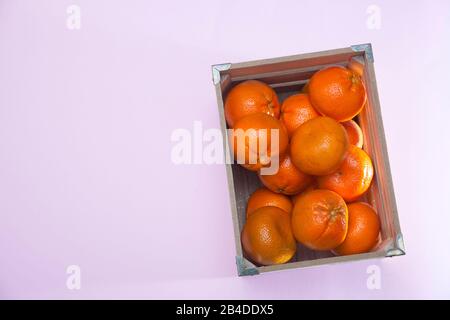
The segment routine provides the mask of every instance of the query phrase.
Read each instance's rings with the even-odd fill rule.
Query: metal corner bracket
[[[225,64],[220,64],[212,65],[212,77],[214,85],[220,83],[220,72],[223,71],[230,69],[231,65],[231,63],[223,63]]]
[[[386,251],[386,257],[391,257],[396,256],[405,255],[406,253],[404,242],[402,234],[398,234],[393,244],[393,246]]]
[[[372,46],[370,43],[366,43],[364,44],[352,45],[351,48],[353,51],[358,52],[365,52],[366,56],[369,61],[373,63],[374,62],[374,58],[373,53]]]
[[[236,263],[238,271],[238,275],[240,276],[244,276],[255,275],[259,274],[259,272],[254,265],[249,262],[244,258],[239,256],[236,256]]]

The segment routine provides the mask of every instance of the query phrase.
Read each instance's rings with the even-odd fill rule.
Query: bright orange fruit
[[[269,86],[261,81],[253,80],[249,80],[240,83],[231,89],[226,98],[224,108],[226,121],[230,127],[233,127],[237,121],[245,116],[255,113],[264,113],[277,118],[279,117],[280,109],[278,98],[274,90]]]
[[[337,171],[329,175],[323,176],[317,178],[319,188],[331,190],[341,195],[345,201],[350,202],[355,200],[367,191],[373,178],[373,167],[372,162],[368,154],[363,150],[355,146],[350,145],[343,162]]]
[[[308,192],[314,190],[318,189],[317,181],[316,181],[315,177],[312,177],[313,180],[312,181],[308,186],[307,188],[306,188],[301,192],[291,196],[291,200],[294,205],[295,205],[296,202],[303,194]]]
[[[348,223],[348,215],[346,203],[338,194],[332,191],[318,189],[302,194],[295,203],[292,215],[292,229],[296,240],[313,250],[330,250],[335,248],[343,242],[347,233]]]
[[[285,195],[278,193],[276,193],[266,188],[262,187],[253,192],[249,198],[247,204],[247,208],[246,213],[247,217],[259,208],[267,206],[272,206],[277,207],[281,209],[290,215],[292,210],[292,203],[290,199]]]
[[[244,117],[237,121],[230,137],[231,148],[236,159],[241,162],[240,164],[249,170],[256,171],[265,166],[270,165],[270,159],[272,156],[283,155],[288,148],[288,144],[289,140],[287,132],[285,128],[278,119],[263,113],[255,113]],[[272,130],[277,130],[278,134],[278,139],[272,136]],[[272,144],[277,143],[277,149],[275,146],[272,154]]]
[[[290,152],[292,161],[296,167],[305,173],[312,175],[324,175],[329,174],[338,169],[342,162],[349,144],[347,133],[341,124],[331,118],[320,116],[307,121],[298,128],[291,139]]]
[[[290,96],[282,103],[281,110],[280,119],[285,126],[287,130],[290,138],[294,132],[300,125],[309,120],[318,116],[319,116],[318,112],[312,107],[311,103],[307,94],[295,94]]]
[[[363,253],[368,252],[377,244],[380,230],[380,223],[379,218],[373,207],[366,203],[362,202],[356,202],[348,205],[348,212],[349,218],[347,235],[343,243],[333,250],[333,252],[339,255],[346,255]]]
[[[249,215],[241,234],[241,239],[244,252],[249,259],[254,262],[261,265],[270,265],[286,263],[295,255],[296,249],[296,243],[292,233],[290,217],[286,212],[279,208],[270,206],[266,206],[258,209]]]
[[[308,87],[308,92],[310,96],[311,103],[318,112],[326,116],[331,117],[340,122],[347,121],[351,119],[361,111],[365,104],[367,97],[365,87],[359,75],[353,71],[344,67],[338,66],[333,66],[321,70],[315,73],[310,79]]]
[[[346,131],[349,138],[349,143],[356,146],[360,148],[362,148],[363,144],[363,134],[361,129],[357,123],[353,120],[349,120],[341,123],[344,127]]]
[[[311,176],[304,173],[294,166],[288,153],[280,158],[278,173],[271,175],[261,175],[261,173],[258,174],[261,181],[267,188],[273,191],[278,193],[282,193],[288,195],[292,195],[300,192],[304,190],[313,180]]]

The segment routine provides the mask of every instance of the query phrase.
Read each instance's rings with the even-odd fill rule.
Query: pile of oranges
[[[331,251],[336,255],[347,255],[368,252],[376,246],[379,240],[380,224],[378,216],[373,207],[362,201],[364,193],[369,189],[374,173],[372,162],[369,156],[363,149],[363,134],[355,118],[365,106],[367,97],[366,90],[359,70],[349,67],[336,66],[327,67],[315,73],[301,91],[288,97],[280,104],[277,94],[269,85],[257,80],[244,81],[232,88],[225,100],[225,116],[229,127],[233,129],[230,139],[231,149],[235,152],[241,136],[234,133],[240,129],[250,133],[244,136],[244,152],[239,163],[247,169],[256,172],[264,186],[253,193],[248,200],[245,223],[241,235],[242,246],[246,257],[258,265],[270,265],[290,262],[295,255],[298,242],[311,249]],[[276,174],[263,174],[262,169],[267,168],[275,157],[280,160]],[[271,148],[271,129],[276,129],[277,149]],[[265,138],[267,143],[250,144],[250,138],[258,140]]]

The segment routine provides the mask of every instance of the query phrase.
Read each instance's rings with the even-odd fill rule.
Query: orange
[[[339,66],[333,66],[321,70],[315,73],[311,78],[309,82],[308,91],[310,98],[312,104],[317,111],[323,115],[329,116],[340,122],[350,120],[360,112],[364,106],[366,101],[366,92],[365,87],[360,77],[356,73],[349,69]]]
[[[264,113],[277,118],[279,117],[280,109],[278,98],[274,90],[269,86],[261,81],[253,80],[248,80],[241,83],[232,88],[226,98],[224,108],[226,121],[230,127],[234,127],[235,123],[244,116],[259,112]]]
[[[309,99],[308,95],[304,94],[296,94],[290,96],[282,103],[281,110],[280,119],[283,123],[288,131],[289,137],[293,137],[292,136],[294,132],[300,125],[309,120],[320,115],[317,112],[312,106]]]
[[[344,127],[346,131],[349,138],[349,143],[356,146],[360,148],[362,148],[363,144],[363,134],[361,129],[357,123],[353,120],[349,120],[341,123]]]
[[[316,189],[318,188],[316,179],[313,177],[311,178],[313,179],[312,181],[306,189],[301,192],[291,196],[291,200],[294,205],[295,205],[296,201],[305,193]]]
[[[318,177],[318,184],[320,188],[328,189],[336,192],[342,196],[347,202],[354,201],[368,190],[373,177],[373,170],[372,161],[365,151],[355,146],[351,145],[348,150],[343,162],[339,169],[335,172],[326,176]]]
[[[291,226],[290,216],[285,213],[282,209],[270,206],[266,206],[258,209],[248,216],[247,220],[243,227],[241,238],[244,253],[254,262],[261,265],[266,265],[281,264],[287,262],[292,259],[296,251],[296,243],[292,233]]]
[[[231,148],[238,163],[250,170],[255,171],[259,170],[261,167],[270,165],[270,157],[277,156],[284,154],[288,147],[288,135],[286,130],[279,120],[273,117],[263,113],[255,113],[244,117],[237,121],[230,137]],[[278,140],[272,135],[272,128],[278,131]],[[272,148],[274,149],[272,153]]]
[[[295,132],[291,140],[290,151],[292,161],[297,168],[306,173],[312,175],[324,175],[329,174],[338,169],[343,160],[349,144],[347,134],[343,126],[331,118],[321,116],[312,119],[301,125]]]
[[[378,216],[372,206],[363,202],[356,202],[348,205],[348,211],[349,219],[347,235],[343,243],[333,250],[337,255],[346,255],[364,253],[369,251],[377,245],[380,228],[380,222]]]
[[[303,86],[301,90],[301,93],[308,93],[309,82],[310,81],[306,82]]]
[[[303,193],[300,193],[293,195],[291,198],[293,204],[295,205],[296,201],[303,195]],[[305,192],[313,190],[314,189],[309,189],[309,186],[305,191]]]
[[[346,203],[338,194],[332,191],[318,189],[303,194],[296,202],[292,214],[292,229],[296,240],[313,250],[330,250],[335,248],[343,242],[347,233],[348,223],[348,215]]]
[[[268,206],[272,206],[277,207],[281,209],[290,215],[292,210],[292,203],[290,199],[285,195],[273,192],[266,188],[263,187],[258,189],[252,193],[248,200],[247,205],[246,215],[252,214],[256,210],[262,207]]]
[[[306,188],[312,181],[312,177],[302,172],[294,166],[288,153],[281,157],[280,159],[278,171],[276,174],[270,175],[262,175],[260,171],[258,175],[261,181],[267,188],[273,191],[278,193],[282,193],[288,195],[292,195],[300,192]]]

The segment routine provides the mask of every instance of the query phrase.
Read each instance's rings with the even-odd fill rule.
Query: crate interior
[[[287,97],[300,92],[302,88],[314,72],[330,65],[339,65],[346,66],[351,56],[336,57],[329,63],[317,63],[313,66],[307,65],[302,65],[298,68],[293,67],[285,70],[275,70],[271,72],[270,68],[245,68],[225,75],[222,80],[222,92],[224,99],[231,88],[239,82],[250,79],[257,79],[269,84],[277,93],[281,104]],[[377,210],[381,223],[381,232],[379,244],[374,251],[383,251],[385,246],[391,241],[395,234],[391,215],[386,204],[387,200],[380,190],[379,185],[383,182],[385,171],[382,155],[377,151],[380,147],[376,131],[379,126],[374,122],[378,121],[371,112],[369,101],[362,113],[354,119],[361,126],[364,137],[364,150],[371,156],[374,166],[374,177],[371,187],[362,200],[372,204]],[[231,165],[233,178],[239,228],[240,232],[245,222],[246,203],[249,197],[256,189],[262,186],[256,173],[247,170],[241,166],[235,163]],[[317,251],[311,250],[298,243],[296,256],[290,262],[299,262],[334,257],[330,251]],[[366,85],[369,100],[371,87]],[[367,75],[365,69],[364,74],[364,79]]]

